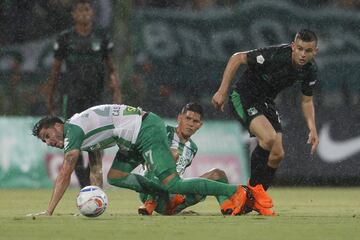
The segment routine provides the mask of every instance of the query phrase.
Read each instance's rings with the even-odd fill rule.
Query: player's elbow
[[[238,53],[234,53],[231,57],[230,60],[235,62],[239,64],[246,64],[247,62],[247,56],[245,52],[236,52]]]

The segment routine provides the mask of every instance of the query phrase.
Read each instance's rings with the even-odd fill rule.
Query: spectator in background
[[[118,75],[111,53],[113,48],[113,44],[110,40],[106,31],[95,27],[93,22],[94,14],[93,8],[89,0],[76,0],[72,9],[72,15],[74,22],[74,26],[59,35],[54,45],[54,60],[48,82],[48,110],[50,115],[55,115],[54,102],[54,94],[60,75],[62,63],[65,63],[66,68],[66,72],[60,83],[61,94],[63,102],[63,115],[64,119],[82,111],[92,106],[97,105],[102,103],[102,97],[105,83],[106,69],[108,70],[109,79],[108,83],[112,96],[113,103],[121,103],[121,96]],[[75,172],[79,180],[81,187],[89,185],[89,168],[84,168],[83,158],[81,154],[76,165]]]
[[[26,114],[26,108],[27,96],[29,96],[26,91],[26,89],[22,86],[21,82],[23,81],[23,77],[20,69],[23,61],[21,55],[13,54],[10,59],[10,70],[7,77],[5,77],[4,91],[3,95],[4,99],[2,99],[2,103],[3,107],[2,112],[6,115],[12,115],[10,116],[18,115],[22,115]]]

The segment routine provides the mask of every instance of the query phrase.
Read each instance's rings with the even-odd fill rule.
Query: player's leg
[[[100,186],[98,187],[103,188],[103,181],[102,164],[103,150],[96,150],[98,151],[93,151],[88,153],[89,157],[89,165],[88,165],[90,169],[90,184],[96,186]]]
[[[252,191],[252,192],[257,202],[264,207],[269,208],[273,207],[272,200],[268,194],[265,191],[264,185],[267,183],[267,176],[272,174],[276,171],[269,166],[268,165],[268,159],[272,148],[275,143],[277,134],[273,127],[267,118],[263,115],[259,115],[251,121],[249,129],[252,134],[256,136],[258,140],[258,144],[252,153],[251,158],[251,176],[249,182],[249,187]]]
[[[264,178],[264,182],[263,184],[266,191],[270,186],[271,185],[274,178],[275,173],[280,163],[284,158],[285,153],[284,151],[282,137],[282,133],[277,133],[275,142],[272,148],[271,149],[266,168]]]
[[[87,108],[83,108],[82,103],[76,99],[74,98],[70,98],[66,95],[63,95],[63,110],[62,108],[63,117],[65,121],[69,118],[70,118],[76,113],[82,112],[82,111],[86,109]],[[78,159],[77,160],[75,168],[75,174],[78,180],[81,187],[82,188],[91,184],[90,181],[90,169],[89,165],[87,166],[84,165],[84,161],[83,156],[84,155],[80,154]]]
[[[229,104],[234,116],[241,124],[244,128],[249,130],[250,134],[258,138],[258,145],[253,152],[251,158],[251,176],[249,182],[249,187],[257,200],[265,207],[272,208],[272,201],[263,188],[262,183],[262,177],[264,174],[271,148],[274,144],[276,139],[276,132],[272,124],[274,121],[270,122],[264,114],[272,116],[274,115],[278,120],[278,116],[275,114],[276,110],[275,106],[270,105],[271,108],[268,108],[268,104],[263,102],[256,102],[259,101],[245,90],[240,93],[236,90],[233,90],[230,95]],[[277,124],[277,129],[281,130],[281,125]]]
[[[187,194],[212,195],[214,196],[223,195],[230,197],[239,210],[243,207],[246,197],[245,189],[241,186],[232,185],[218,182],[206,179],[197,178],[184,180],[179,177],[176,171],[176,166],[168,146],[165,126],[161,118],[160,118],[154,114],[150,113],[143,123],[138,138],[138,149],[142,153],[148,167],[148,169],[152,170],[170,193]]]
[[[196,194],[187,194],[186,196],[185,194],[184,202],[175,208],[174,213],[178,213],[185,209],[198,203],[205,200],[207,196],[204,196]],[[219,203],[221,212],[225,215],[229,215],[233,212],[236,207],[233,203],[227,196],[215,196],[217,200]],[[224,183],[228,183],[228,180],[226,175],[225,172],[219,169],[213,169],[208,172],[207,172],[200,176],[200,178],[204,178]]]
[[[162,186],[158,184],[153,182],[146,178],[138,174],[130,173],[136,167],[143,161],[141,157],[138,160],[138,157],[133,155],[131,156],[126,156],[119,151],[116,155],[114,160],[112,166],[109,171],[107,177],[109,184],[119,187],[130,189],[138,192],[149,193],[158,193],[160,194],[166,192],[162,188]]]
[[[85,187],[90,185],[90,168],[89,166],[85,167],[84,164],[83,155],[81,154],[80,153],[79,157],[76,162],[75,170],[75,174],[77,177],[81,188]]]

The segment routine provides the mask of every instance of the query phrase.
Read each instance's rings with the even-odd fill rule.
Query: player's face
[[[63,128],[61,124],[57,123],[54,123],[56,124],[52,127],[48,128],[42,128],[39,133],[39,138],[45,143],[49,146],[55,147],[58,148],[63,149],[64,145]]]
[[[94,13],[92,8],[90,4],[86,3],[79,3],[75,8],[72,13],[75,23],[86,24],[88,24],[92,22],[93,17]]]
[[[192,111],[186,111],[185,113],[181,114],[179,114],[177,119],[178,121],[178,128],[180,133],[184,138],[188,138],[192,136],[202,125],[202,122],[200,114]]]
[[[316,43],[315,41],[309,42],[302,41],[301,39],[297,38],[292,44],[292,59],[293,63],[297,66],[302,66],[308,63],[309,61],[313,59],[319,49],[316,47]]]

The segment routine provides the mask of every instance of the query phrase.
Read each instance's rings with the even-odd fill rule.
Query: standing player
[[[234,115],[251,134],[257,138],[258,144],[251,156],[251,175],[248,186],[255,198],[255,202],[246,205],[254,204],[255,210],[257,205],[270,209],[273,205],[272,200],[266,191],[271,184],[277,169],[284,156],[284,151],[282,141],[282,129],[278,112],[274,103],[274,99],[281,90],[297,82],[301,84],[302,97],[301,106],[309,130],[308,143],[312,145],[311,154],[313,154],[319,142],[315,121],[315,115],[313,101],[313,89],[317,79],[317,69],[314,57],[318,51],[317,44],[317,37],[314,32],[304,29],[297,33],[293,42],[289,44],[243,52],[238,52],[232,55],[225,69],[220,87],[213,97],[212,102],[215,108],[224,110],[224,104],[232,81],[236,72],[240,65],[247,64],[247,68],[235,88],[230,93],[230,107]]]
[[[76,0],[72,9],[72,15],[74,22],[74,26],[60,34],[57,39],[54,46],[54,61],[49,79],[48,108],[50,115],[54,115],[54,92],[57,85],[60,85],[61,92],[63,100],[63,117],[66,119],[76,113],[81,112],[90,107],[101,103],[102,95],[105,83],[105,71],[107,68],[110,79],[108,83],[113,96],[113,103],[121,103],[118,75],[111,53],[113,48],[113,44],[110,40],[107,32],[103,30],[95,28],[93,21],[94,13],[90,0]],[[82,187],[89,185],[89,168],[84,168],[82,155],[80,155],[76,165],[75,172],[81,186]],[[58,82],[60,75],[62,63],[65,63],[66,71],[64,78],[62,78],[60,84]]]
[[[33,134],[50,146],[64,149],[65,154],[63,164],[55,183],[53,193],[47,210],[34,215],[52,215],[56,207],[69,185],[71,176],[81,151],[89,151],[90,162],[97,163],[96,166],[101,165],[101,157],[100,150],[116,145],[119,147],[112,166],[107,175],[110,185],[131,189],[138,192],[151,193],[155,191],[166,191],[170,193],[226,196],[234,203],[233,215],[239,215],[246,201],[246,189],[241,186],[231,185],[205,179],[197,178],[184,180],[180,178],[176,170],[176,165],[167,142],[166,130],[163,120],[155,114],[145,112],[140,109],[124,105],[100,105],[88,109],[79,114],[75,115],[64,124],[58,117],[46,117],[42,119],[34,126]],[[128,155],[141,156],[149,170],[160,180],[161,185],[156,184],[142,176],[131,173],[131,170],[143,162],[134,160],[129,162],[122,161],[123,157]],[[102,172],[98,170],[96,171],[98,180]],[[93,180],[92,185],[97,183]]]
[[[176,170],[181,177],[183,175],[187,167],[191,165],[192,161],[199,149],[191,137],[203,125],[203,108],[198,103],[187,103],[182,109],[177,118],[178,125],[176,127],[170,126],[166,126],[168,141],[173,157],[176,162]],[[144,204],[138,210],[139,214],[144,215],[151,215],[154,210],[159,213],[165,215],[170,215],[178,213],[188,207],[196,204],[204,200],[206,196],[196,195],[187,195],[183,196],[178,194],[174,195],[165,194],[159,195],[145,194],[141,193],[140,198]],[[225,172],[219,169],[214,169],[200,176],[200,178],[205,178],[225,183],[229,183]],[[216,196],[223,214],[231,214],[235,207],[231,201],[230,202],[226,196]],[[159,180],[150,172],[146,172],[144,175],[153,181],[158,182]]]

